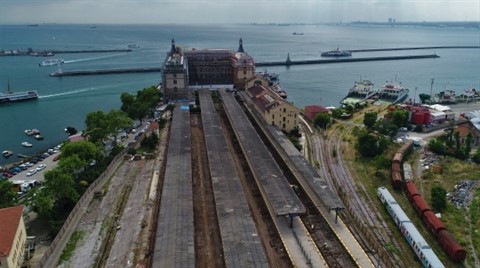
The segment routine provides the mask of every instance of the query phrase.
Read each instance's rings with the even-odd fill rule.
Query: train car
[[[401,190],[403,185],[401,174],[401,173],[397,171],[393,171],[395,172],[392,172],[392,184],[393,188],[397,190]]]
[[[393,163],[396,163],[401,164],[403,160],[403,154],[399,152],[398,152],[396,153],[395,154],[393,159]]]
[[[415,209],[420,216],[422,216],[425,211],[431,211],[431,209],[430,208],[421,195],[417,195],[412,197],[412,203]]]
[[[405,183],[405,190],[408,198],[412,203],[413,197],[419,195],[418,191],[413,181],[409,181]]]
[[[446,229],[446,228],[442,221],[438,218],[436,216],[431,210],[428,210],[423,213],[422,218],[423,221],[429,230],[436,236],[437,236],[439,231]]]
[[[441,230],[438,234],[438,239],[442,247],[453,260],[457,262],[462,262],[464,261],[466,257],[466,253],[465,249],[463,249],[453,236],[448,230],[444,229],[445,230]]]
[[[413,141],[411,140],[409,140],[403,144],[401,148],[396,152],[403,154],[401,155],[406,156],[413,146]]]
[[[393,164],[392,162],[392,172],[396,171],[397,172],[401,172],[401,170],[400,163],[398,163],[394,162]]]
[[[377,194],[382,203],[382,204],[386,206],[388,212],[403,235],[406,240],[421,262],[424,267],[433,268],[440,268],[444,266],[430,247],[404,212],[390,193],[385,187],[379,187],[377,190]]]
[[[404,180],[405,182],[412,181],[413,181],[413,173],[412,168],[410,164],[405,162],[404,164],[403,162],[403,168]]]

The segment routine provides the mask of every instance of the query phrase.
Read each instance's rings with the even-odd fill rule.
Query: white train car
[[[430,247],[418,231],[414,225],[409,219],[400,206],[393,197],[388,190],[384,187],[379,187],[377,190],[377,194],[383,205],[385,205],[388,211],[395,223],[402,233],[404,237],[407,241],[425,268],[443,268],[444,266]]]
[[[405,162],[404,164],[403,162],[403,166],[404,180],[405,182],[412,181],[413,181],[413,173],[412,168],[410,164]]]

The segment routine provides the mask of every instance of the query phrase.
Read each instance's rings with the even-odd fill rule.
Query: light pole
[[[433,88],[434,80],[432,77],[431,81],[431,85],[430,96],[430,102],[434,101],[433,100],[433,95],[432,97]]]

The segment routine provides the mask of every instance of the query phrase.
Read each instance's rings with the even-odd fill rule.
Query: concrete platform
[[[195,267],[194,228],[192,182],[191,159],[190,116],[187,103],[179,103],[174,110],[167,156],[167,160],[160,207],[152,267]]]
[[[214,106],[210,90],[200,90],[199,94],[203,127],[207,147],[210,170],[215,199],[216,207],[223,247],[224,255],[224,259],[227,267],[268,267],[267,262],[258,233],[251,215],[249,207],[240,182],[234,161],[227,147],[226,139],[220,123],[220,119]]]
[[[302,214],[306,212],[305,208],[291,187],[277,164],[252,125],[244,112],[231,93],[219,90],[226,111],[243,151],[246,156],[249,165],[256,179],[264,199],[277,216],[293,214]]]

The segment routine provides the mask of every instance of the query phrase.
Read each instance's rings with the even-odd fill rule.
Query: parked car
[[[37,170],[35,169],[31,169],[33,170],[28,171],[26,175],[28,176],[32,176],[32,175],[36,174]]]
[[[46,165],[45,164],[41,164],[35,169],[38,171],[40,171],[46,168]]]

